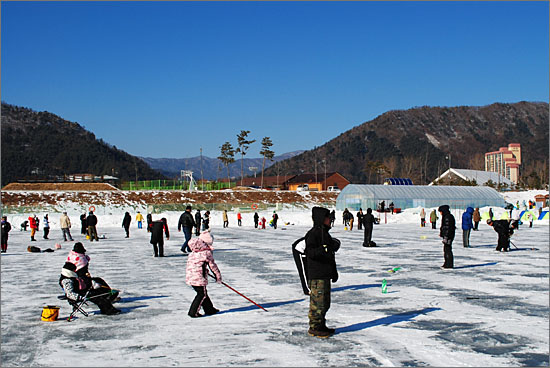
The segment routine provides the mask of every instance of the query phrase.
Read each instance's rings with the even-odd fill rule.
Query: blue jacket
[[[473,215],[473,209],[472,207],[468,207],[462,216],[462,229],[465,230],[471,230],[473,227],[472,217]]]

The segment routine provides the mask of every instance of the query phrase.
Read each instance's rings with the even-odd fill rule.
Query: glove
[[[221,275],[219,279],[217,277],[216,279],[216,283],[221,284],[222,284],[222,280]]]
[[[332,278],[332,282],[335,283],[337,282],[339,276],[337,271],[336,274],[334,278]]]

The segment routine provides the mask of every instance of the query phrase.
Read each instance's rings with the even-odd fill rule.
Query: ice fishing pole
[[[267,312],[267,310],[260,305],[256,303],[246,296],[236,290],[227,284],[225,282],[221,281],[221,284],[227,287],[239,295],[246,299],[250,302],[257,306],[263,310]],[[209,272],[208,275],[213,278],[217,280],[215,276]]]

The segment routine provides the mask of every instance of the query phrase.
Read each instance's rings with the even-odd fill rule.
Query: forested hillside
[[[124,180],[146,179],[165,178],[162,174],[152,169],[142,160],[112,146],[100,139],[96,139],[95,135],[81,127],[78,123],[65,120],[58,116],[48,112],[37,112],[27,108],[2,103],[1,110],[1,160],[2,186],[17,180],[34,180],[47,179],[55,176],[85,173],[97,175],[113,175]]]
[[[324,170],[322,159],[326,159],[327,171],[338,171],[354,183],[380,183],[386,177],[409,177],[416,184],[427,184],[448,168],[449,164],[454,168],[484,169],[484,154],[506,146],[510,143],[520,143],[522,151],[522,165],[520,169],[523,183],[532,187],[539,187],[548,182],[549,128],[549,103],[520,102],[511,104],[497,103],[481,107],[470,106],[450,107],[421,107],[404,110],[389,111],[342,134],[319,147],[279,163],[282,174],[294,172],[314,172],[317,160],[317,170]],[[267,170],[267,175],[276,173],[273,167]]]

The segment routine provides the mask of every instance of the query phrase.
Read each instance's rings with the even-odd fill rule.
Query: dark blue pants
[[[182,251],[186,251],[191,252],[191,250],[188,245],[189,240],[191,239],[192,233],[192,228],[190,227],[183,227],[183,232],[185,237],[185,241],[181,249]]]

